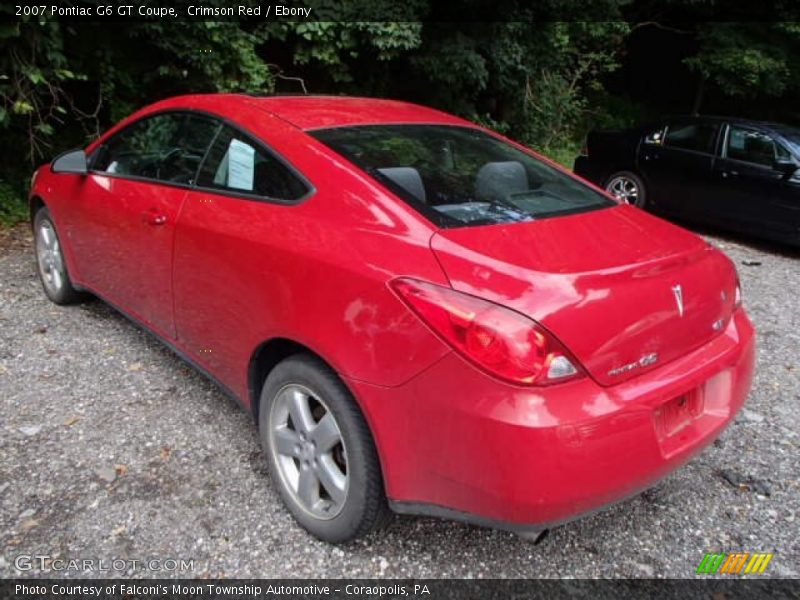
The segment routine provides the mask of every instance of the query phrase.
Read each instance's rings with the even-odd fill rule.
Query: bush
[[[545,156],[558,163],[571,171],[573,167],[574,162],[580,151],[582,143],[572,140],[565,140],[561,143],[539,149],[534,147],[536,151]]]
[[[4,181],[0,180],[0,225],[5,226],[10,226],[28,219],[28,211],[24,193],[19,189]]]

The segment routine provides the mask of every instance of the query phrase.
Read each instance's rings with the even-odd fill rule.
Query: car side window
[[[127,127],[102,145],[92,163],[92,171],[124,176],[137,177],[182,184],[192,184],[205,152],[220,126],[217,121],[205,116],[182,113],[164,113],[144,118]]]
[[[664,140],[664,146],[706,153],[712,153],[717,130],[717,126],[712,123],[678,123],[672,124],[668,127]]]
[[[159,166],[159,179],[166,181],[189,184],[194,183],[199,168],[208,148],[221,126],[219,122],[209,117],[193,114],[187,114],[182,123],[175,140],[171,153],[166,156]]]
[[[743,127],[731,126],[728,134],[726,154],[729,159],[738,160],[768,166],[772,166],[777,158],[789,158],[791,153],[767,134]]]
[[[289,201],[301,199],[309,190],[308,186],[284,164],[247,136],[225,125],[209,151],[198,178],[198,186],[254,195],[279,200]]]

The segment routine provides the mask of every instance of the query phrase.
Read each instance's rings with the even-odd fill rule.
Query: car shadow
[[[759,238],[751,234],[737,232],[733,232],[708,225],[700,225],[676,219],[670,219],[675,223],[696,233],[703,236],[709,236],[724,243],[736,244],[753,250],[795,259],[800,258],[800,246],[794,246],[784,243],[776,242]]]

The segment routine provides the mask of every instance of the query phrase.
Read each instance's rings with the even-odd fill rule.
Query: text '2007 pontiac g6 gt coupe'
[[[628,205],[623,205],[525,148],[477,125],[435,110],[396,101],[339,97],[253,97],[242,95],[195,95],[164,100],[135,113],[83,150],[66,153],[36,172],[30,198],[39,271],[48,298],[63,305],[93,293],[148,329],[240,401],[256,420],[274,484],[293,517],[316,537],[332,542],[348,541],[377,527],[391,511],[449,517],[530,534],[632,495],[672,471],[712,441],[741,407],[752,383],[755,333],[742,306],[737,274],[731,260],[697,236]]]

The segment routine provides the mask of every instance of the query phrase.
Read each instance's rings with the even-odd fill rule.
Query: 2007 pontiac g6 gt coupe
[[[66,153],[35,172],[30,201],[39,271],[47,296],[62,305],[93,293],[148,329],[232,394],[255,417],[274,483],[290,512],[303,527],[321,539],[340,543],[370,531],[392,511],[449,517],[529,535],[642,490],[689,459],[719,434],[746,400],[753,374],[755,333],[742,306],[736,271],[730,260],[699,237],[611,197],[510,140],[451,115],[403,102],[345,97],[253,97],[241,95],[193,95],[161,101],[132,115],[85,149]]]

